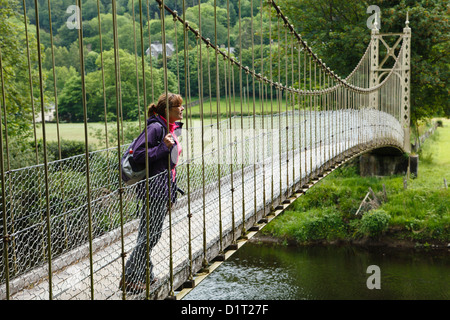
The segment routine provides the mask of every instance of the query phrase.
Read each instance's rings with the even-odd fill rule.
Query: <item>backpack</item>
[[[145,130],[135,139],[134,139],[123,155],[121,161],[122,177],[122,181],[129,185],[135,184],[136,182],[140,181],[146,177],[146,169],[145,164],[135,162],[133,156],[133,151],[141,145],[145,143]],[[160,144],[164,136],[165,129],[160,122],[156,122],[162,129],[162,135],[158,141],[158,144]]]

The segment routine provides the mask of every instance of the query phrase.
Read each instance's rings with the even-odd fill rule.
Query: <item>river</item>
[[[354,300],[373,300],[377,299],[390,300],[450,300],[450,254],[448,250],[427,250],[397,249],[376,247],[368,248],[348,246],[319,246],[297,247],[248,242],[187,295],[183,300],[331,300],[335,299]],[[379,289],[367,287],[379,284]]]

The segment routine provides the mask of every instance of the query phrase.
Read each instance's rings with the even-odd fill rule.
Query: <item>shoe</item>
[[[142,292],[146,290],[146,284],[145,282],[137,281],[134,282],[125,280],[125,287],[123,281],[123,277],[120,281],[119,285],[119,289],[131,293],[138,293]],[[157,278],[155,278],[151,281],[150,285],[152,285],[157,282]]]

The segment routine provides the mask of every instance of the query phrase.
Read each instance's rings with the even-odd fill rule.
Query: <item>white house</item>
[[[150,53],[150,49],[151,47],[151,53],[152,57],[157,57],[161,54],[162,55],[163,54],[163,50],[162,45],[160,42],[156,41],[157,42],[152,43],[150,47],[146,50],[146,55],[149,55]],[[168,42],[167,44],[166,42],[166,53],[167,57],[168,57],[172,56],[175,51],[175,50],[174,46],[172,42]]]
[[[49,105],[51,106],[45,106],[44,120],[47,122],[49,122],[54,121],[55,117],[55,111],[56,109],[54,104]],[[42,122],[42,115],[39,109],[37,112],[35,120],[37,122]]]
[[[221,51],[223,51],[228,54],[228,47],[226,47],[226,46],[222,44],[221,46],[220,44],[220,49],[224,49]],[[235,51],[235,48],[234,47],[230,47],[230,52],[232,55]]]

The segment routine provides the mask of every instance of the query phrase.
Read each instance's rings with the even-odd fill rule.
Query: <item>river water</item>
[[[296,247],[248,242],[187,295],[183,300],[298,300],[302,299],[309,300],[358,299],[369,300],[373,299],[396,300],[409,299],[416,300],[450,300],[450,254],[448,250],[432,250],[424,251],[401,249],[377,248],[367,248],[347,246],[326,246]],[[379,288],[368,289],[368,285],[379,284]],[[369,266],[378,266],[377,270],[367,270]]]

